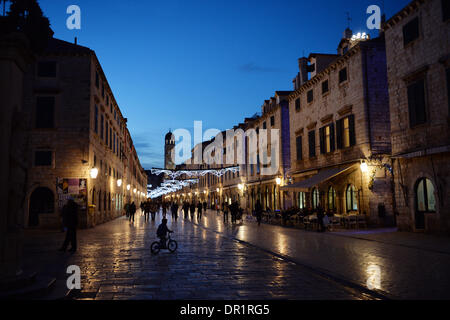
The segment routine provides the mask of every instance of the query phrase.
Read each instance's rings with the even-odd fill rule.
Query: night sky
[[[191,130],[194,120],[203,120],[203,130],[210,128],[227,129],[260,111],[260,106],[278,90],[292,90],[292,80],[298,71],[297,59],[312,52],[335,53],[343,32],[348,24],[346,12],[350,14],[351,19],[350,26],[354,33],[366,32],[375,37],[379,32],[369,32],[366,27],[367,7],[374,4],[383,8],[388,18],[403,8],[410,0],[383,1],[379,0],[343,1],[233,0],[222,1],[214,0],[158,0],[111,0],[107,1],[77,0],[39,0],[45,15],[49,18],[56,37],[71,42],[77,37],[79,44],[95,50],[104,70],[119,106],[125,116],[142,164],[146,169],[163,166],[164,134],[170,129],[184,128]],[[67,7],[73,4],[80,6],[82,15],[81,30],[70,30],[66,29]]]

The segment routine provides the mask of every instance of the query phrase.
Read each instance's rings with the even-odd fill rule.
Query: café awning
[[[288,185],[281,187],[281,190],[290,191],[300,191],[307,192],[311,188],[321,183],[331,179],[354,167],[354,164],[349,166],[345,167],[325,169],[316,174],[311,177],[296,183]]]

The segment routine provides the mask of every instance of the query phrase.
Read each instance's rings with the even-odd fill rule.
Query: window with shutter
[[[425,91],[425,84],[424,79],[421,79],[407,86],[408,104],[410,127],[413,127],[422,124],[426,122]]]
[[[300,111],[301,106],[300,103],[300,98],[297,98],[295,101],[295,108],[296,112]]]
[[[349,130],[349,145],[352,146],[356,145],[355,125],[354,116],[354,115],[350,115],[348,118]]]
[[[36,151],[35,154],[35,166],[51,166],[52,164],[52,151]]]
[[[274,126],[275,124],[275,118],[273,115],[270,120],[271,124],[271,126]]]
[[[328,92],[329,90],[328,80],[324,81],[322,83],[322,94],[324,94]]]
[[[313,89],[312,89],[308,91],[307,94],[307,102],[310,103],[312,102],[314,98]]]
[[[323,127],[319,129],[320,148],[320,153],[323,154],[327,153],[326,148],[325,142],[326,144],[325,133],[326,127]]]
[[[298,136],[296,139],[296,148],[297,156],[297,160],[302,160],[302,136]]]
[[[102,113],[100,119],[101,123],[100,121],[100,137],[103,141],[104,135],[104,117]]]
[[[341,120],[337,120],[336,125],[336,135],[337,145],[337,149],[342,149],[343,147],[343,123],[344,119],[339,119]]]
[[[347,80],[348,76],[347,78],[347,68],[344,68],[339,71],[339,83],[341,83]]]
[[[43,61],[38,63],[38,77],[56,78],[56,62],[54,61]]]
[[[54,115],[55,101],[55,97],[37,97],[36,104],[36,128],[41,129],[54,128]]]
[[[334,123],[331,123],[329,127],[330,133],[329,137],[330,143],[330,152],[336,151],[335,150],[335,134]]]
[[[95,133],[98,133],[98,107],[99,106],[95,105],[95,109],[94,124],[94,129]]]
[[[313,130],[308,133],[309,151],[309,157],[311,158],[316,156],[315,145],[315,131]]]
[[[412,20],[403,26],[403,36],[404,46],[405,46],[417,39],[419,36],[419,18],[417,17]]]

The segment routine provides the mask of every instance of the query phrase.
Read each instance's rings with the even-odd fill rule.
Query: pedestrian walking
[[[148,221],[150,210],[150,205],[151,205],[149,200],[147,200],[144,204],[144,220],[147,221]]]
[[[130,206],[130,221],[134,222],[134,217],[136,210],[136,206],[134,202],[132,202]]]
[[[188,217],[189,208],[189,204],[188,202],[184,202],[183,207],[184,214],[184,218],[187,219]]]
[[[205,200],[203,203],[203,210],[206,214],[207,207],[207,203]]]
[[[224,222],[227,223],[228,223],[228,214],[229,208],[228,204],[223,204],[223,208]]]
[[[238,204],[235,200],[235,202],[233,202],[230,208],[231,214],[231,219],[232,223],[236,223],[236,221],[238,213],[239,207],[238,208]]]
[[[129,218],[130,214],[130,204],[131,203],[127,202],[124,207],[125,213],[127,218]]]
[[[172,217],[175,221],[177,220],[178,216],[178,207],[179,209],[178,203],[174,202],[172,205],[171,209]]]
[[[193,201],[190,205],[190,216],[191,220],[193,220],[195,212],[196,207],[194,202]]]
[[[64,227],[66,230],[66,235],[65,240],[62,246],[59,251],[65,252],[70,242],[71,246],[69,251],[72,253],[76,252],[77,248],[76,230],[78,223],[78,206],[73,199],[69,199],[62,209],[63,223]]]
[[[262,218],[262,213],[263,211],[262,206],[260,201],[258,200],[256,203],[255,208],[255,212],[258,224],[258,226],[260,226]]]
[[[197,207],[197,220],[200,221],[202,216],[202,209],[203,207],[201,202],[198,202]]]

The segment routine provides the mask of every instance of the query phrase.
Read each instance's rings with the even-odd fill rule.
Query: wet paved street
[[[174,237],[178,242],[178,251],[173,254],[163,250],[159,255],[151,255],[149,248],[156,236],[156,229],[162,216],[158,214],[155,222],[145,222],[142,215],[137,213],[135,222],[131,223],[123,218],[86,230],[79,230],[79,252],[72,256],[55,252],[64,237],[61,232],[30,234],[26,247],[28,269],[38,268],[48,275],[57,277],[58,286],[64,290],[67,266],[73,264],[80,266],[82,275],[82,294],[77,298],[108,299],[365,299],[374,297],[364,293],[357,287],[367,287],[367,280],[371,278],[370,285],[390,298],[449,298],[450,278],[450,249],[449,238],[438,238],[386,230],[355,232],[319,233],[263,224],[259,228],[255,222],[246,220],[237,224],[223,223],[222,217],[209,210],[200,221],[180,218],[175,223],[168,214],[168,226],[175,231]]]
[[[371,278],[370,285],[391,298],[410,299],[450,299],[450,237],[440,237],[432,235],[397,232],[390,230],[366,230],[319,233],[272,225],[262,224],[258,227],[256,222],[245,220],[237,225],[225,224],[216,213],[212,213],[198,224],[206,228],[284,256],[302,265],[319,269],[338,278],[367,287],[367,281]],[[376,272],[380,277],[375,279]]]
[[[300,266],[248,245],[243,244],[196,225],[180,217],[176,223],[169,218],[168,227],[175,231],[173,238],[178,241],[178,250],[174,255],[164,250],[157,255],[152,255],[149,248],[156,236],[156,229],[162,215],[157,215],[156,221],[145,222],[141,214],[136,214],[136,220],[133,224],[123,218],[98,226],[93,229],[78,231],[79,250],[75,255],[55,253],[64,234],[55,232],[30,235],[27,245],[27,264],[29,269],[40,267],[43,272],[57,277],[58,288],[63,288],[67,276],[64,272],[67,266],[74,264],[80,266],[82,277],[82,292],[77,298],[108,299],[368,299],[367,295],[320,276]],[[204,221],[211,221],[216,217],[214,212],[204,216]]]

